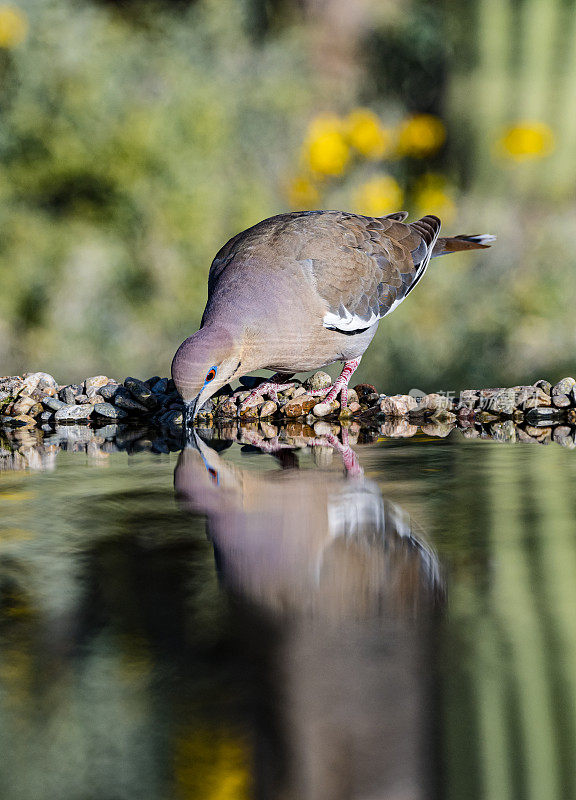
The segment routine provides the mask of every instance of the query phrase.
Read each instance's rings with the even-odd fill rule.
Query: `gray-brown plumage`
[[[173,378],[185,401],[195,403],[197,409],[220,387],[232,379],[253,370],[267,368],[286,375],[314,370],[336,361],[347,362],[348,373],[335,383],[326,399],[332,399],[341,389],[344,406],[347,381],[376,332],[378,322],[406,298],[422,277],[431,258],[446,253],[489,246],[494,237],[486,235],[439,239],[440,220],[432,214],[412,223],[405,223],[406,213],[400,212],[379,219],[338,211],[314,211],[283,214],[267,219],[231,239],[217,254],[210,270],[207,303],[200,330],[182,344],[173,361]]]

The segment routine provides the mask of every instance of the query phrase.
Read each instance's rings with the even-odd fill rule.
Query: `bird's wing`
[[[406,224],[398,220],[398,216],[372,218],[343,213],[333,226],[336,232],[332,239],[332,244],[323,258],[312,260],[317,289],[329,307],[322,321],[325,327],[347,333],[364,330],[395,309],[407,296],[424,274],[440,229],[440,220],[433,216],[426,216],[414,223]]]
[[[266,264],[273,274],[276,263],[277,268],[300,263],[310,275],[316,290],[326,309],[323,321],[325,327],[348,333],[364,330],[389,313],[405,298],[424,274],[440,229],[440,220],[433,216],[426,216],[414,223],[405,224],[406,212],[399,212],[380,219],[336,211],[291,212],[267,219],[233,237],[218,253],[211,266],[208,284],[209,298],[226,275],[249,260],[253,263]]]

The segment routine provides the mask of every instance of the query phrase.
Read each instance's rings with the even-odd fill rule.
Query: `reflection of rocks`
[[[242,443],[272,452],[280,446],[287,448],[313,447],[316,451],[325,444],[332,450],[334,443],[319,442],[322,437],[338,437],[343,446],[372,443],[382,438],[407,438],[420,434],[441,439],[458,430],[467,439],[492,439],[499,442],[521,441],[542,444],[553,442],[569,449],[575,449],[576,429],[573,424],[554,420],[553,426],[549,417],[532,416],[523,424],[490,415],[486,424],[480,424],[473,418],[462,414],[457,418],[444,412],[438,412],[431,418],[394,417],[365,426],[354,420],[342,426],[336,421],[296,420],[283,424],[262,419],[258,420],[230,421],[226,424],[208,423],[202,430],[205,437],[216,437],[225,441]],[[185,445],[182,430],[177,424],[159,427],[138,426],[121,421],[112,415],[107,419],[102,415],[99,425],[72,424],[72,419],[65,425],[44,425],[42,429],[34,426],[0,430],[0,470],[45,469],[52,468],[58,451],[84,452],[102,463],[110,453],[122,451],[166,453],[179,451]]]

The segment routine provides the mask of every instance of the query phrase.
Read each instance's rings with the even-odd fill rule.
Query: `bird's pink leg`
[[[344,367],[340,375],[325,395],[323,402],[328,404],[335,399],[340,392],[340,402],[341,408],[347,407],[348,393],[348,384],[351,377],[360,364],[361,356],[359,358],[345,362]],[[309,393],[315,396],[322,396],[327,390],[318,390]]]
[[[252,405],[253,401],[262,396],[267,395],[276,402],[278,401],[277,393],[295,385],[288,380],[293,376],[290,374],[277,373],[272,376],[270,380],[262,383],[252,391],[248,397],[241,404],[241,410],[248,408]]]

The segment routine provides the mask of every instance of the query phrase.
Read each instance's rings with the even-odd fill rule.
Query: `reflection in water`
[[[292,457],[286,470],[265,473],[232,466],[196,436],[196,444],[180,453],[174,481],[181,504],[189,511],[205,513],[221,579],[243,610],[248,629],[251,617],[266,621],[271,649],[271,695],[258,698],[266,707],[265,724],[255,726],[255,796],[274,798],[426,798],[432,796],[431,709],[429,662],[429,612],[443,595],[436,557],[415,532],[406,511],[383,498],[377,486],[348,463],[349,479],[338,473],[295,469]]]
[[[262,425],[218,430],[220,440],[182,453],[176,479],[181,511],[172,491],[179,442],[151,430],[69,428],[43,432],[20,429],[0,438],[0,799],[235,800],[314,797],[441,797],[446,800],[575,799],[576,795],[576,625],[576,459],[567,430],[533,430],[530,443],[503,441],[466,440],[457,431],[442,441],[423,436],[356,446],[371,481],[363,477],[343,435],[329,448],[333,427],[288,426],[285,431]],[[443,599],[436,561],[425,540],[439,548],[451,590],[437,626],[426,613]],[[438,771],[428,745],[437,741]],[[272,451],[276,454],[258,455],[253,445]],[[425,538],[413,519],[425,521]]]

